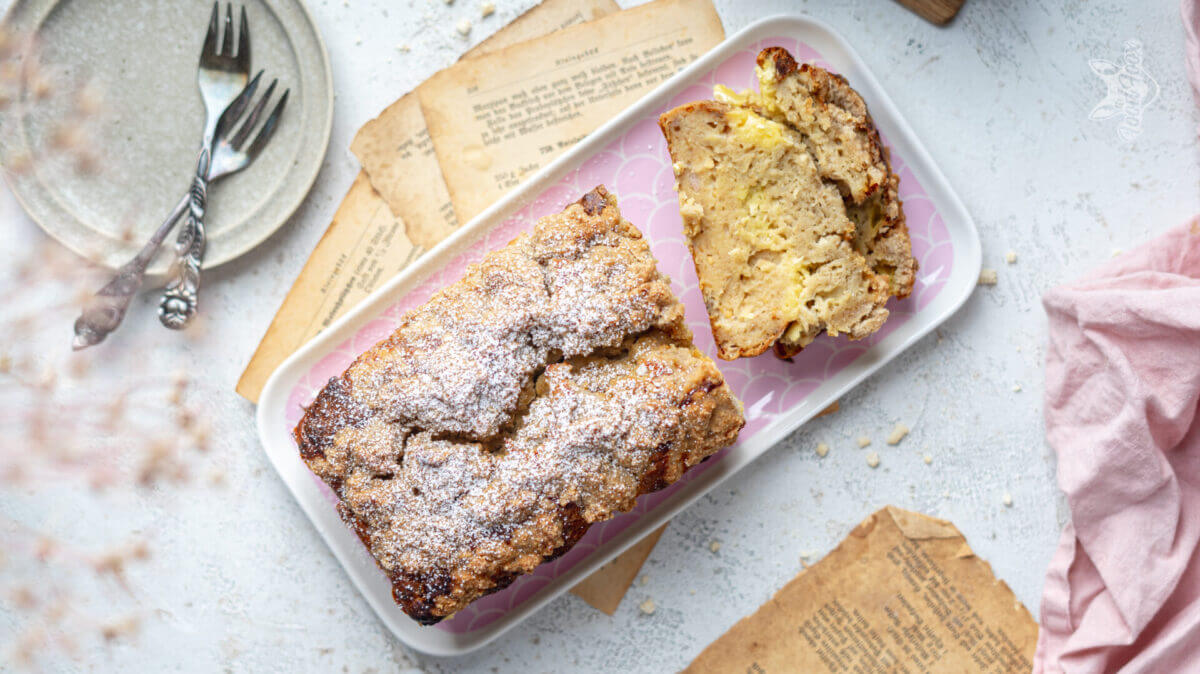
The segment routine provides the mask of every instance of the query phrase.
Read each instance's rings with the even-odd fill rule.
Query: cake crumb
[[[456,28],[460,35],[465,36],[469,34],[471,30],[472,26],[470,21],[466,19],[462,19],[462,20],[458,22]]]
[[[1118,248],[1113,248],[1111,252],[1111,257],[1116,257],[1122,254],[1122,249]]]
[[[897,445],[902,441],[904,437],[908,435],[910,429],[903,424],[897,423],[889,435],[886,439],[887,444],[892,445]]]
[[[880,458],[877,452],[872,451],[867,454],[866,461],[868,465],[872,468],[876,468],[880,463]]]
[[[643,574],[639,578],[638,582],[640,586],[644,586],[648,584],[649,580],[647,575]]]
[[[997,284],[998,278],[996,270],[991,268],[984,268],[980,271],[977,283],[980,285],[993,286]]]
[[[410,49],[409,45],[405,44],[397,44],[396,47],[397,50],[403,53],[409,53]]]
[[[857,438],[857,443],[860,448],[865,448],[871,444],[871,439],[866,436],[861,436]]]
[[[1007,507],[1011,507],[1013,504],[1013,498],[1010,493],[1006,491],[1002,496],[1002,500],[1003,504]]]
[[[930,454],[927,453],[923,455],[923,462],[927,465],[931,465],[933,458]]]
[[[484,1],[481,6],[481,13],[482,17],[487,17],[491,15],[495,12],[495,4],[490,1]]]
[[[641,612],[646,615],[651,615],[655,613],[656,609],[656,605],[653,599],[647,599],[638,606]]]
[[[1017,383],[1012,386],[1012,390],[1014,393],[1023,391],[1022,390],[1022,386],[1018,383]]]
[[[816,417],[822,417],[830,415],[840,410],[840,401],[836,400],[818,413]]]
[[[356,45],[360,45],[363,43],[363,39],[360,35],[359,37],[356,37],[355,42]]]
[[[696,594],[696,590],[694,589],[690,589],[689,592],[691,595],[695,595]]]
[[[1015,264],[1017,260],[1017,253],[1012,250],[1008,250],[1005,255],[1005,259],[1008,264]]]
[[[829,453],[830,449],[829,445],[823,442],[817,444],[816,453],[819,457],[824,458]]]
[[[715,553],[719,551],[721,547],[721,542],[714,540],[709,543],[709,548],[711,552]]]

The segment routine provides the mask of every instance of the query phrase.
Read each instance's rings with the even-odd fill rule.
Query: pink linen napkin
[[[1197,104],[1200,104],[1200,3],[1195,0],[1181,0],[1181,14],[1185,32],[1185,63],[1189,81],[1193,90],[1193,94]]]
[[[1110,262],[1080,280],[1053,289],[1042,299],[1049,318],[1050,345],[1047,357],[1045,413],[1048,440],[1058,455],[1058,481],[1070,505],[1071,517],[1048,570],[1041,610],[1041,628],[1034,672],[1200,672],[1200,404],[1200,221],[1199,217]]]

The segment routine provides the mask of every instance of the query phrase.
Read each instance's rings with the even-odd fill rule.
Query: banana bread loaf
[[[432,625],[571,548],[592,524],[631,509],[637,496],[672,484],[688,469],[734,441],[743,423],[741,408],[713,363],[693,347],[681,308],[637,228],[621,218],[615,198],[601,186],[470,268],[464,277],[406,315],[393,334],[359,356],[341,376],[329,380],[294,430],[302,459],[339,495],[341,516],[356,532],[392,582],[395,601],[416,621]]]

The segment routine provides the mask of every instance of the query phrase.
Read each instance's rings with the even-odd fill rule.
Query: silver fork
[[[207,197],[207,183],[226,175],[239,171],[251,163],[261,152],[273,134],[291,91],[285,90],[249,146],[243,149],[266,107],[279,81],[274,79],[235,134],[230,139],[229,134],[255,91],[261,74],[261,70],[222,117],[218,130],[218,138],[210,163],[206,152],[202,152],[189,196],[189,211],[187,220],[177,242],[177,257],[159,307],[160,322],[167,327],[177,329],[183,328],[195,314],[197,306],[200,270],[206,246],[206,238],[203,220]]]
[[[249,80],[251,53],[249,33],[245,7],[241,7],[236,56],[234,49],[234,34],[232,22],[232,3],[226,5],[223,31],[218,30],[219,2],[214,2],[213,10],[200,58],[197,82],[206,110],[206,121],[201,152],[211,150],[213,141],[224,115],[240,97]],[[240,115],[240,110],[234,117]]]
[[[231,4],[226,6],[223,41],[220,28],[220,3],[215,1],[200,57],[197,80],[206,109],[206,116],[201,152],[212,154],[212,145],[222,116],[248,84],[251,53],[245,7],[241,9],[237,51],[234,56]],[[133,297],[143,283],[146,268],[178,219],[190,205],[191,191],[182,198],[136,256],[118,270],[114,276],[88,303],[75,323],[73,348],[78,350],[98,343],[119,326]]]
[[[231,5],[226,5],[224,37],[218,46],[217,21],[219,6],[216,2],[201,57],[198,80],[200,90],[207,112],[205,133],[199,163],[205,164],[205,153],[214,158],[216,151],[212,144],[216,133],[227,133],[231,124],[237,120],[250,97],[237,94],[246,87],[252,95],[258,76],[247,86],[250,52],[245,7],[241,8],[238,51],[234,55]],[[207,198],[207,166],[198,167],[189,196],[189,214],[176,242],[176,259],[170,271],[165,293],[159,307],[159,318],[163,325],[175,329],[182,328],[195,312],[200,270],[206,241],[202,218]]]

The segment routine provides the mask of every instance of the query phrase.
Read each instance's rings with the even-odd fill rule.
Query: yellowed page
[[[362,130],[355,139],[356,146],[362,138],[374,163],[390,162],[381,174],[389,179],[381,184],[411,186],[414,199],[421,199],[422,207],[387,212],[385,199],[373,189],[367,173],[360,172],[323,236],[281,306],[236,387],[237,393],[256,403],[267,378],[281,362],[324,327],[422,252],[420,243],[413,249],[405,230],[430,247],[451,231],[456,222],[415,95],[402,98],[367,126],[376,129],[365,137]],[[602,16],[617,10],[612,0],[590,0],[582,4],[571,0],[545,0],[471,50],[468,55],[498,49],[575,23],[583,17]],[[366,230],[400,223],[400,236],[392,237],[395,255],[384,262],[364,257],[364,249],[355,246]],[[336,313],[322,312],[328,305],[328,290],[347,288],[336,305]],[[401,213],[426,214],[415,230]],[[375,274],[383,263],[394,269],[389,274]],[[391,159],[397,155],[406,155],[411,163]],[[401,193],[392,200],[404,204],[405,193]],[[365,276],[354,272],[359,269],[372,270]],[[355,151],[364,165],[362,147]]]
[[[458,221],[465,222],[512,189],[526,177],[724,39],[724,30],[710,0],[659,0],[457,64],[437,74],[416,90]]]
[[[883,673],[1029,673],[1039,626],[1005,583],[995,578],[989,564],[975,556],[958,530],[950,522],[889,506],[868,517],[827,557],[791,581],[755,613],[742,620],[704,650],[685,671],[695,673],[739,672],[774,673],[878,672]]]
[[[236,392],[255,403],[266,381],[278,365],[302,345],[363,299],[383,282],[394,276],[422,251],[406,238],[403,222],[394,216],[383,199],[373,190],[365,173],[360,172],[334,216],[333,220],[306,263],[275,316],[253,357],[238,382]]]
[[[416,93],[409,93],[398,100],[361,128],[351,145],[351,149],[370,178],[372,184],[389,206],[406,224],[408,237],[420,246],[430,248],[450,234],[458,224],[449,200],[449,195],[435,156]]]
[[[372,185],[388,203],[393,212],[405,222],[409,238],[421,248],[430,249],[451,233],[458,225],[416,94],[410,92],[388,107],[376,118],[366,123],[355,136],[350,148],[370,178]],[[477,57],[570,26],[611,14],[620,9],[613,0],[545,0],[465,54],[464,58]]]
[[[637,576],[642,566],[668,525],[664,525],[647,535],[624,552],[575,585],[570,591],[593,607],[609,615],[614,614],[625,594]]]
[[[489,37],[464,54],[463,59],[472,58],[496,51],[515,44],[543,36],[560,29],[594,20],[620,11],[620,6],[613,0],[544,0]]]

